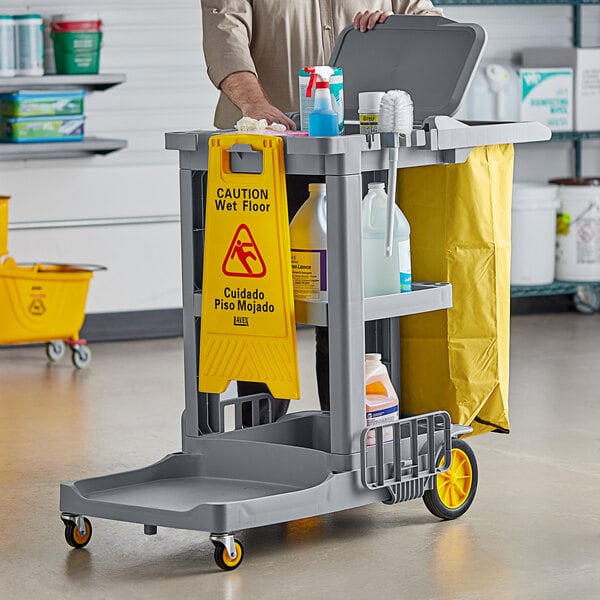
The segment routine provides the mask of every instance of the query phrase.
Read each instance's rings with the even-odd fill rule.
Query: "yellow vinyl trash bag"
[[[454,306],[448,310],[401,318],[402,409],[405,413],[416,414],[439,410],[448,410],[453,422],[472,426],[475,434],[491,431],[508,432],[509,333],[510,321],[510,239],[513,162],[513,145],[498,145],[475,148],[470,154],[466,163],[403,169],[398,170],[398,201],[411,226],[412,273],[414,281],[451,282]]]

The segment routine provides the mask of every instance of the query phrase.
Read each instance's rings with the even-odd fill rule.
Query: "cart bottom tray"
[[[261,442],[206,437],[198,454],[181,453],[169,455],[157,463],[142,469],[106,476],[62,483],[59,506],[63,513],[91,516],[144,524],[212,532],[227,532],[297,519],[354,507],[385,499],[389,494],[384,490],[368,490],[361,485],[360,471],[333,473],[329,465],[329,455],[319,450]]]

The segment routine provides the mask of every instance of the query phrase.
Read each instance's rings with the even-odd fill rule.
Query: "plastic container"
[[[297,212],[290,225],[290,233],[292,272],[295,299],[327,300],[327,224],[326,185],[321,183],[310,183],[309,188],[309,197]]]
[[[23,91],[0,95],[0,111],[3,117],[24,117],[70,115],[83,115],[85,90],[74,90],[72,91],[56,91],[52,92],[34,91]]]
[[[44,53],[43,30],[43,18],[38,14],[14,15],[15,31],[16,65],[16,76],[40,76],[44,75]]]
[[[98,13],[69,13],[52,16],[51,27],[51,32],[65,32],[100,31],[102,23]]]
[[[538,183],[516,183],[513,188],[511,246],[511,285],[521,286],[544,285],[551,284],[555,278],[556,234],[556,215],[559,203],[557,198],[558,190],[557,186]]]
[[[365,387],[366,421],[367,427],[374,426],[397,421],[399,417],[399,402],[397,394],[392,384],[387,370],[381,361],[381,354],[365,354]],[[391,428],[384,428],[383,433],[384,442],[389,441],[393,438],[393,432]],[[367,434],[367,445],[375,445],[375,432],[370,430]]]
[[[0,330],[0,344],[45,342],[60,339],[64,340],[77,339],[85,317],[85,307],[90,279],[94,273],[85,269],[63,265],[50,265],[38,264],[30,266],[20,266],[11,258],[7,258],[0,266],[0,313],[2,317],[2,326]]]
[[[0,15],[0,77],[10,77],[15,76],[16,72],[15,45],[15,28],[14,17],[7,15]]]
[[[333,75],[329,78],[331,103],[333,110],[338,114],[338,132],[340,136],[344,133],[344,95],[343,72],[341,68],[335,66]],[[302,131],[308,131],[308,116],[314,109],[315,94],[308,95],[307,93],[312,73],[308,71],[309,67],[299,69],[299,92],[300,122]]]
[[[358,109],[360,128],[360,134],[374,134],[379,132],[379,113],[381,100],[386,92],[361,92],[358,96]]]
[[[97,74],[99,71],[102,31],[80,31],[54,32],[50,34],[53,41],[56,70],[57,74]]]
[[[362,214],[364,293],[365,297],[377,296],[411,291],[412,287],[410,251],[410,225],[398,206],[394,207],[393,249],[392,256],[387,257],[385,251],[387,200],[384,183],[368,183],[368,194],[363,198]]]
[[[8,253],[8,203],[10,199],[10,196],[0,195],[0,257]]]
[[[557,229],[556,275],[557,280],[583,282],[595,282],[600,281],[600,178],[584,178],[582,179],[560,179],[550,181],[559,185],[559,192],[560,210]]]
[[[4,142],[27,143],[69,141],[81,141],[84,136],[84,116],[58,116],[56,117],[30,117],[4,118],[0,127],[0,138]]]

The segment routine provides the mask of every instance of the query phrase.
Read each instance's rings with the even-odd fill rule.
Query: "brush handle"
[[[393,242],[394,214],[394,210],[396,194],[397,165],[398,155],[398,148],[394,147],[388,149],[389,162],[388,183],[388,195],[386,227],[385,251],[386,257],[391,257],[393,252],[392,246]]]

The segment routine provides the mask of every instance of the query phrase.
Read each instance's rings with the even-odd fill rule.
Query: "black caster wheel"
[[[90,521],[85,517],[84,520],[85,531],[82,536],[75,522],[70,520],[64,521],[65,525],[65,537],[67,544],[74,548],[84,548],[89,542],[92,535],[92,526]]]
[[[423,500],[429,511],[438,518],[445,520],[450,520],[458,518],[466,512],[474,500],[478,479],[478,470],[475,456],[470,446],[465,442],[459,439],[452,439],[452,451],[451,466],[446,472],[436,475],[433,489],[424,492]],[[443,456],[439,466],[443,466]]]
[[[217,566],[223,570],[228,571],[236,569],[241,563],[243,559],[243,548],[241,543],[238,539],[234,539],[236,553],[236,557],[232,559],[224,544],[220,542],[213,542],[215,547],[214,554],[214,558]]]

